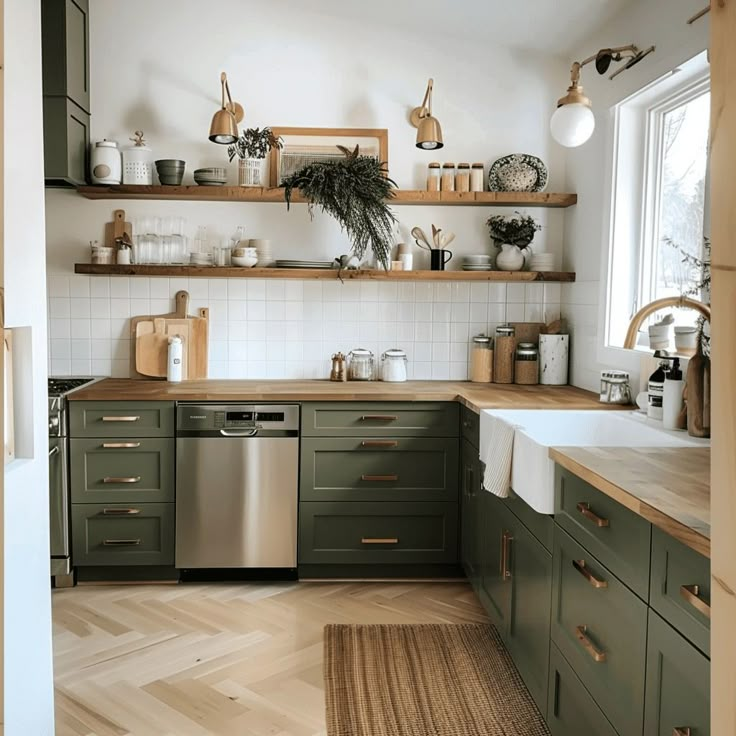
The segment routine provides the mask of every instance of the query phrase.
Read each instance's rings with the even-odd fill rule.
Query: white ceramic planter
[[[524,254],[517,246],[509,244],[501,244],[501,251],[496,258],[496,269],[509,272],[522,270],[525,260]]]

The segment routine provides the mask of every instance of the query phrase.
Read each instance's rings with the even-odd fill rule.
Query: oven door
[[[69,505],[68,490],[67,444],[65,437],[49,437],[49,477],[50,499],[50,537],[51,575],[65,575],[70,573]]]

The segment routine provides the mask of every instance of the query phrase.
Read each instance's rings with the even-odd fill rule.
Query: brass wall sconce
[[[244,109],[239,103],[233,102],[228,85],[226,73],[222,71],[221,76],[222,99],[221,108],[213,115],[209,133],[209,140],[217,144],[229,145],[237,141],[239,134],[237,124],[244,119]],[[227,93],[227,104],[224,100]]]
[[[410,116],[411,124],[418,129],[417,133],[416,144],[417,147],[424,150],[436,150],[443,147],[443,140],[441,128],[439,121],[432,114],[432,101],[433,79],[429,78],[427,89],[421,106],[413,109]]]
[[[590,99],[584,95],[580,82],[581,68],[594,61],[598,73],[602,75],[608,71],[612,62],[626,62],[609,76],[611,80],[624,71],[632,67],[655,50],[654,45],[641,52],[634,44],[613,48],[604,48],[581,62],[574,62],[571,71],[571,83],[565,96],[558,100],[557,107],[550,121],[550,127],[553,138],[564,147],[576,147],[582,145],[592,136],[595,126],[595,120]]]

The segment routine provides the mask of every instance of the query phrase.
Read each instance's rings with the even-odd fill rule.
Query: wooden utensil
[[[546,325],[544,330],[544,334],[559,334],[563,332],[564,328],[564,320],[558,319]]]
[[[443,233],[442,248],[446,248],[449,244],[453,242],[456,236],[454,233],[450,232],[451,233]]]
[[[514,322],[510,323],[515,329],[515,336],[518,342],[531,342],[537,344],[539,343],[539,335],[544,334],[546,327],[545,323],[537,322]]]
[[[167,360],[168,338],[165,331],[166,321],[161,318],[157,318],[153,320],[154,332],[142,335],[136,340],[135,349],[135,355],[136,371],[144,376],[153,377],[165,377],[167,372]]]
[[[422,229],[418,227],[414,227],[411,231],[411,235],[415,238],[418,246],[432,251],[432,247],[428,240],[427,236]],[[420,244],[424,242],[424,245]]]
[[[431,226],[432,227],[433,243],[434,247],[436,248],[440,248],[439,240],[438,237],[440,230],[439,231],[433,223]]]
[[[131,223],[125,221],[125,211],[121,209],[115,209],[113,215],[113,221],[105,224],[104,246],[116,248],[116,238],[122,238],[125,232],[132,237],[132,227]]]

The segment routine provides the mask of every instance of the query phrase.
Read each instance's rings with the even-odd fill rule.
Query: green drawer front
[[[648,600],[651,533],[651,524],[579,478],[558,466],[556,470],[555,521],[563,528],[644,600]]]
[[[108,401],[104,402],[82,401],[70,401],[70,437],[173,437],[175,423],[174,406],[173,402],[150,402]]]
[[[477,450],[479,447],[480,415],[467,407],[463,406],[460,408],[461,416],[461,429],[462,437],[472,444]]]
[[[547,723],[552,736],[619,736],[554,644],[550,648],[550,680],[548,692],[548,702]]]
[[[454,403],[368,402],[364,403],[344,402],[302,404],[302,436],[367,436],[371,437],[398,436],[457,437],[459,433],[459,420],[458,405]]]
[[[652,539],[651,585],[650,604],[657,612],[705,653],[710,657],[710,560],[704,557],[658,529],[654,527]]]
[[[70,455],[71,499],[77,503],[134,502],[140,503],[174,501],[175,495],[174,479],[175,449],[173,439],[157,440],[133,440],[104,438],[99,440],[71,439],[70,444]]]
[[[506,505],[544,547],[551,552],[553,544],[554,526],[553,516],[538,513],[512,491],[506,501]]]
[[[313,503],[300,503],[299,542],[299,562],[319,564],[378,563],[456,563],[458,558],[457,505],[448,503],[396,503],[389,506],[383,503]]]
[[[647,606],[640,600],[607,569],[566,533],[555,528],[553,573],[552,638],[608,718],[621,736],[641,736],[644,702],[644,677],[646,656]],[[587,648],[581,640],[582,635],[589,643]],[[583,572],[574,565],[584,564]],[[584,573],[593,576],[589,581]],[[596,588],[593,583],[606,586]]]
[[[133,565],[174,565],[175,507],[174,503],[133,505],[109,504],[72,504],[72,558],[74,566]]]
[[[650,610],[647,667],[646,702],[644,732],[645,736],[671,736],[677,732],[693,736],[710,736],[710,661],[690,644],[654,612]]]
[[[300,499],[310,501],[457,501],[459,479],[458,462],[459,444],[457,439],[393,438],[306,438],[302,440],[301,457]]]

